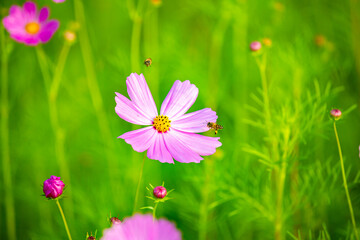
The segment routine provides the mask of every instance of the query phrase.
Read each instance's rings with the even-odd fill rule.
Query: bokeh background
[[[48,0],[34,1],[40,6],[50,6],[51,17],[60,20],[61,26],[50,42],[42,46],[30,47],[14,42],[1,25],[1,133],[0,232],[2,239],[63,239],[67,238],[56,204],[42,196],[42,182],[52,175],[61,176],[67,187],[61,202],[74,239],[85,239],[86,233],[97,231],[98,238],[109,225],[108,216],[115,216],[121,219],[132,214],[136,189],[144,153],[138,153],[117,136],[137,127],[120,119],[115,112],[114,91],[126,95],[125,79],[133,72],[144,73],[158,107],[176,79],[189,80],[199,88],[199,97],[190,112],[209,106],[219,114],[218,123],[225,127],[218,134],[223,144],[213,156],[207,156],[200,164],[164,164],[146,158],[137,211],[145,213],[140,207],[153,204],[146,197],[146,186],[164,184],[169,189],[176,189],[171,194],[173,199],[158,207],[157,216],[174,221],[186,239],[355,239],[343,184],[337,147],[329,111],[334,107],[343,110],[343,117],[337,123],[344,159],[350,193],[358,226],[360,222],[360,162],[359,155],[360,133],[360,80],[360,6],[357,0],[342,1],[310,0],[301,1],[191,0],[177,1],[123,0],[92,1],[68,0],[60,5]],[[269,38],[272,44],[255,53],[249,51],[249,43]],[[1,0],[1,18],[7,16],[9,7],[14,4],[22,5],[24,1]],[[78,37],[72,45],[63,38],[66,30],[73,30]],[[142,62],[150,56],[154,62],[147,68]],[[205,135],[214,136],[214,132],[210,131]]]

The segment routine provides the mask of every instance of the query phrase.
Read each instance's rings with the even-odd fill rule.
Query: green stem
[[[2,26],[0,30],[1,46],[1,99],[1,138],[2,160],[3,177],[4,185],[4,198],[6,218],[7,236],[9,240],[16,240],[15,212],[13,192],[11,172],[10,156],[9,135],[9,113],[8,90],[8,59],[9,51],[8,47],[5,42],[5,37],[4,32]]]
[[[72,240],[72,238],[67,224],[66,219],[60,204],[58,199],[56,199],[56,203],[58,207],[63,220],[64,224],[69,240]]]
[[[144,0],[139,0],[137,8],[132,17],[133,24],[131,40],[131,55],[130,53],[131,61],[131,71],[139,73],[140,69],[140,42],[141,34],[142,18],[141,13],[143,6]]]
[[[144,166],[146,155],[146,154],[145,152],[143,159],[141,168],[139,178],[136,192],[135,197],[134,205],[133,210],[133,214],[135,213],[138,200],[140,188],[140,186],[142,178]]]
[[[359,240],[359,237],[356,225],[355,216],[354,218],[354,213],[350,196],[347,184],[346,176],[343,159],[341,147],[340,142],[337,131],[335,120],[334,121],[333,125],[334,127],[334,132],[336,137],[339,155],[340,159],[341,167],[342,174],[344,187],[348,203],[351,217],[352,224],[353,226],[356,239]]]
[[[153,219],[155,222],[156,216],[156,210],[159,203],[160,202],[156,202],[154,207],[153,210]]]

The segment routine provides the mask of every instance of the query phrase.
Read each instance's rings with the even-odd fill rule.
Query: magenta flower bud
[[[121,224],[121,220],[116,217],[111,217],[110,220],[111,223],[114,224]]]
[[[93,236],[90,236],[86,239],[89,240],[95,240],[97,239]]]
[[[341,119],[339,118],[341,117],[342,113],[339,109],[338,109],[332,109],[330,113],[331,115],[334,119],[335,120]]]
[[[163,198],[167,195],[167,191],[165,187],[161,186],[156,186],[158,187],[155,187],[153,191],[153,195],[157,198],[163,199],[161,198]]]
[[[261,49],[262,46],[260,42],[259,41],[255,41],[251,43],[250,46],[250,50],[255,52]]]
[[[50,179],[45,180],[43,186],[43,191],[46,197],[49,198],[53,199],[57,198],[62,195],[65,185],[60,179],[60,177],[52,176],[51,175]]]

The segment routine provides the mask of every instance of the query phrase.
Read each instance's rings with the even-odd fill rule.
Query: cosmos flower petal
[[[124,139],[126,143],[130,144],[133,148],[134,150],[138,152],[142,152],[146,150],[152,145],[154,145],[154,143],[158,134],[156,130],[151,126],[140,129],[131,131],[124,134],[118,137]]]
[[[186,145],[185,145],[181,139],[179,139],[179,135],[175,133],[176,132],[171,130],[164,134],[164,139],[166,146],[173,158],[177,161],[185,163],[194,162],[199,163],[199,162],[204,159],[197,153],[191,149]]]
[[[115,94],[117,95],[115,98],[116,104],[115,111],[119,116],[121,118],[128,122],[140,125],[152,125],[152,119],[149,118],[142,113],[134,103],[129,100],[129,99],[118,93]]]
[[[206,126],[208,122],[216,122],[217,118],[216,112],[212,111],[211,108],[206,108],[201,110],[186,114],[179,117],[171,122],[171,127],[186,132],[198,133],[207,131],[210,129]]]
[[[38,44],[40,42],[39,38],[38,38],[34,36],[33,37],[29,37],[25,38],[25,42],[27,45],[34,46]]]
[[[43,7],[40,11],[38,19],[39,19],[39,22],[42,22],[48,19],[49,15],[50,12],[48,7]]]
[[[157,136],[148,150],[147,155],[149,159],[159,160],[160,162],[165,163],[165,162],[170,163],[174,163],[173,159],[165,144],[164,135],[165,134],[159,133],[155,135]]]
[[[221,146],[222,144],[223,143],[219,142],[220,137],[211,137],[205,136],[198,134],[179,131],[175,129],[172,129],[172,133],[176,138],[193,151],[200,155],[205,156],[211,155],[215,153],[216,152],[216,148]]]
[[[154,220],[151,214],[141,215],[142,214],[137,214],[133,216],[125,219],[123,223],[119,224],[113,224],[111,228],[105,230],[103,235],[102,240],[181,240],[181,232],[177,230],[175,225],[167,220],[166,219]]]
[[[188,111],[188,109],[192,106],[196,99],[199,91],[197,87],[193,84],[191,84],[189,80],[182,82],[177,79],[162,104],[160,114],[168,116],[172,121],[176,119],[181,116]]]
[[[137,73],[132,73],[127,79],[126,81],[128,94],[132,102],[137,105],[142,112],[149,118],[154,119],[158,114],[158,112],[154,101],[151,93],[144,77],[143,74],[138,75]]]
[[[34,18],[32,17],[36,16],[37,12],[37,8],[35,3],[31,2],[27,2],[23,4],[24,13],[25,13],[27,17],[29,17]]]
[[[44,30],[40,32],[39,37],[41,41],[42,42],[44,43],[49,41],[53,35],[57,30],[59,26],[59,21],[55,20],[51,20],[47,22],[43,28],[44,28]]]

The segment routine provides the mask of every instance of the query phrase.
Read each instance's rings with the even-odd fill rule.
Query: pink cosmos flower
[[[53,0],[53,2],[57,3],[61,3],[66,1],[64,0]]]
[[[198,163],[203,159],[200,155],[204,156],[213,154],[221,144],[218,137],[211,137],[195,134],[210,130],[207,126],[207,122],[216,122],[217,116],[215,112],[208,108],[185,114],[195,101],[198,95],[198,88],[187,80],[183,82],[177,80],[166,97],[162,104],[159,115],[154,101],[143,74],[132,73],[127,79],[126,83],[130,100],[117,92],[115,99],[116,103],[115,112],[123,119],[128,122],[140,125],[150,125],[150,126],[125,133],[118,137],[123,139],[132,146],[135,151],[140,152],[147,150],[147,155],[149,159],[159,160],[161,162],[174,163],[173,158],[177,161],[185,163],[194,162]]]
[[[52,175],[50,178],[50,179],[45,180],[43,186],[43,191],[46,197],[49,198],[53,199],[57,198],[62,195],[65,185],[60,179],[60,177],[57,177]]]
[[[38,11],[35,3],[31,2],[26,2],[22,7],[15,5],[11,6],[9,13],[9,16],[5,17],[2,21],[5,28],[10,34],[10,37],[16,41],[27,45],[34,46],[40,43],[45,43],[49,41],[53,35],[57,30],[59,26],[59,21],[55,20],[48,20],[49,14],[49,10],[46,6]]]
[[[137,214],[129,218],[126,218],[123,223],[119,224],[113,224],[111,228],[105,230],[103,235],[102,240],[181,240],[181,231],[177,230],[174,224],[165,219],[153,220],[152,214],[143,215]]]

